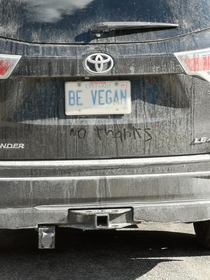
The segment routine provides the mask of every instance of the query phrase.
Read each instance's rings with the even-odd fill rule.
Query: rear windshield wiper
[[[102,36],[105,33],[113,33],[117,31],[126,31],[132,33],[133,30],[140,32],[146,29],[147,30],[160,30],[167,29],[176,28],[180,25],[176,24],[168,23],[163,23],[143,22],[135,22],[130,21],[126,22],[103,22],[99,23],[91,28],[91,34],[94,38],[98,38]]]

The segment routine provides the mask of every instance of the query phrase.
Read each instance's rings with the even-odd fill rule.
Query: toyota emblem
[[[103,53],[94,53],[96,54],[92,54],[87,57],[84,62],[85,68],[87,71],[93,74],[103,74],[108,72],[113,68],[114,64],[114,62],[111,56],[108,55]]]

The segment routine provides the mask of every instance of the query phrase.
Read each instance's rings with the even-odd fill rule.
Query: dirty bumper
[[[192,222],[210,219],[210,155],[200,155],[198,156],[189,156],[134,159],[102,160],[68,161],[36,161],[32,162],[0,161],[0,228],[35,228],[40,225],[51,224],[86,229],[108,229],[124,227],[140,222]]]

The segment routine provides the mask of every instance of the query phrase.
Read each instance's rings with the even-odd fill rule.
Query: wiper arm
[[[176,28],[180,25],[176,24],[168,23],[163,23],[143,22],[137,22],[130,21],[126,22],[103,22],[99,23],[91,28],[91,35],[96,38],[100,38],[103,33],[107,33],[120,30],[118,31],[141,30],[147,29],[158,30],[167,29]]]

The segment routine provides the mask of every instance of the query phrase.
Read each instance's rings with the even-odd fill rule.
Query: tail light
[[[11,74],[21,57],[22,56],[16,55],[10,55],[0,54],[0,79],[7,79]]]
[[[210,49],[202,49],[204,50],[200,50],[183,52],[174,53],[174,54],[181,64],[184,69],[188,75],[195,75],[200,76],[209,82],[210,82]]]

